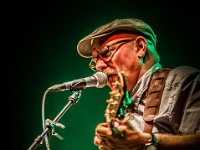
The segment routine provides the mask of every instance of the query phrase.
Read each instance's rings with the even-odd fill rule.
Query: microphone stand
[[[49,125],[46,126],[45,130],[43,130],[43,131],[34,141],[28,149],[29,150],[35,150],[41,143],[45,135],[47,135],[47,131],[48,133],[50,129],[54,128],[54,126],[58,126],[56,124],[58,121],[65,113],[70,107],[72,104],[76,104],[80,98],[81,97],[81,93],[82,91],[80,90],[78,91],[71,91],[73,92],[71,96],[69,96],[69,100],[68,102],[54,119],[53,121],[49,121]],[[47,136],[46,138],[48,138]]]

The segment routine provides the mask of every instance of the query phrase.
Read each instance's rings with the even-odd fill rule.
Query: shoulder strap
[[[151,132],[153,127],[153,121],[154,119],[157,115],[159,111],[160,103],[162,95],[163,89],[164,89],[165,81],[169,72],[171,71],[171,68],[164,68],[157,71],[152,75],[149,85],[147,93],[147,96],[144,111],[143,116],[144,122],[145,120],[144,132]]]

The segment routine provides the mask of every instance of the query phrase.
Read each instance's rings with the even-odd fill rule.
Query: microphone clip
[[[54,122],[52,120],[48,119],[46,119],[46,127],[51,129],[47,136],[48,136],[49,140],[51,137],[52,136],[56,136],[58,139],[63,140],[64,138],[59,134],[55,132],[55,125],[57,127],[61,127],[59,128],[64,129],[65,127],[63,124]]]

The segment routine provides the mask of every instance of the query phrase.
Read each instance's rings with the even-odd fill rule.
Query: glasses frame
[[[135,38],[130,38],[126,39],[123,39],[115,42],[111,44],[109,44],[105,46],[100,50],[97,50],[98,54],[98,55],[92,58],[89,64],[89,68],[93,70],[94,72],[98,71],[96,69],[96,63],[98,59],[99,58],[104,61],[107,62],[111,60],[113,56],[119,49],[119,48],[125,44],[126,44],[135,40]],[[111,47],[116,46],[113,48]]]

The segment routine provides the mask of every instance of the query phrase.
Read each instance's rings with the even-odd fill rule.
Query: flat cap
[[[134,33],[140,35],[142,35],[149,39],[153,44],[156,47],[157,38],[153,30],[148,24],[143,21],[139,19],[133,18],[125,18],[123,19],[116,19],[106,24],[101,26],[96,29],[91,33],[80,40],[77,45],[77,49],[79,54],[83,57],[87,58],[91,58],[92,48],[92,44],[95,39],[101,39],[105,37],[107,37],[115,32],[119,31],[122,32],[127,32]]]

